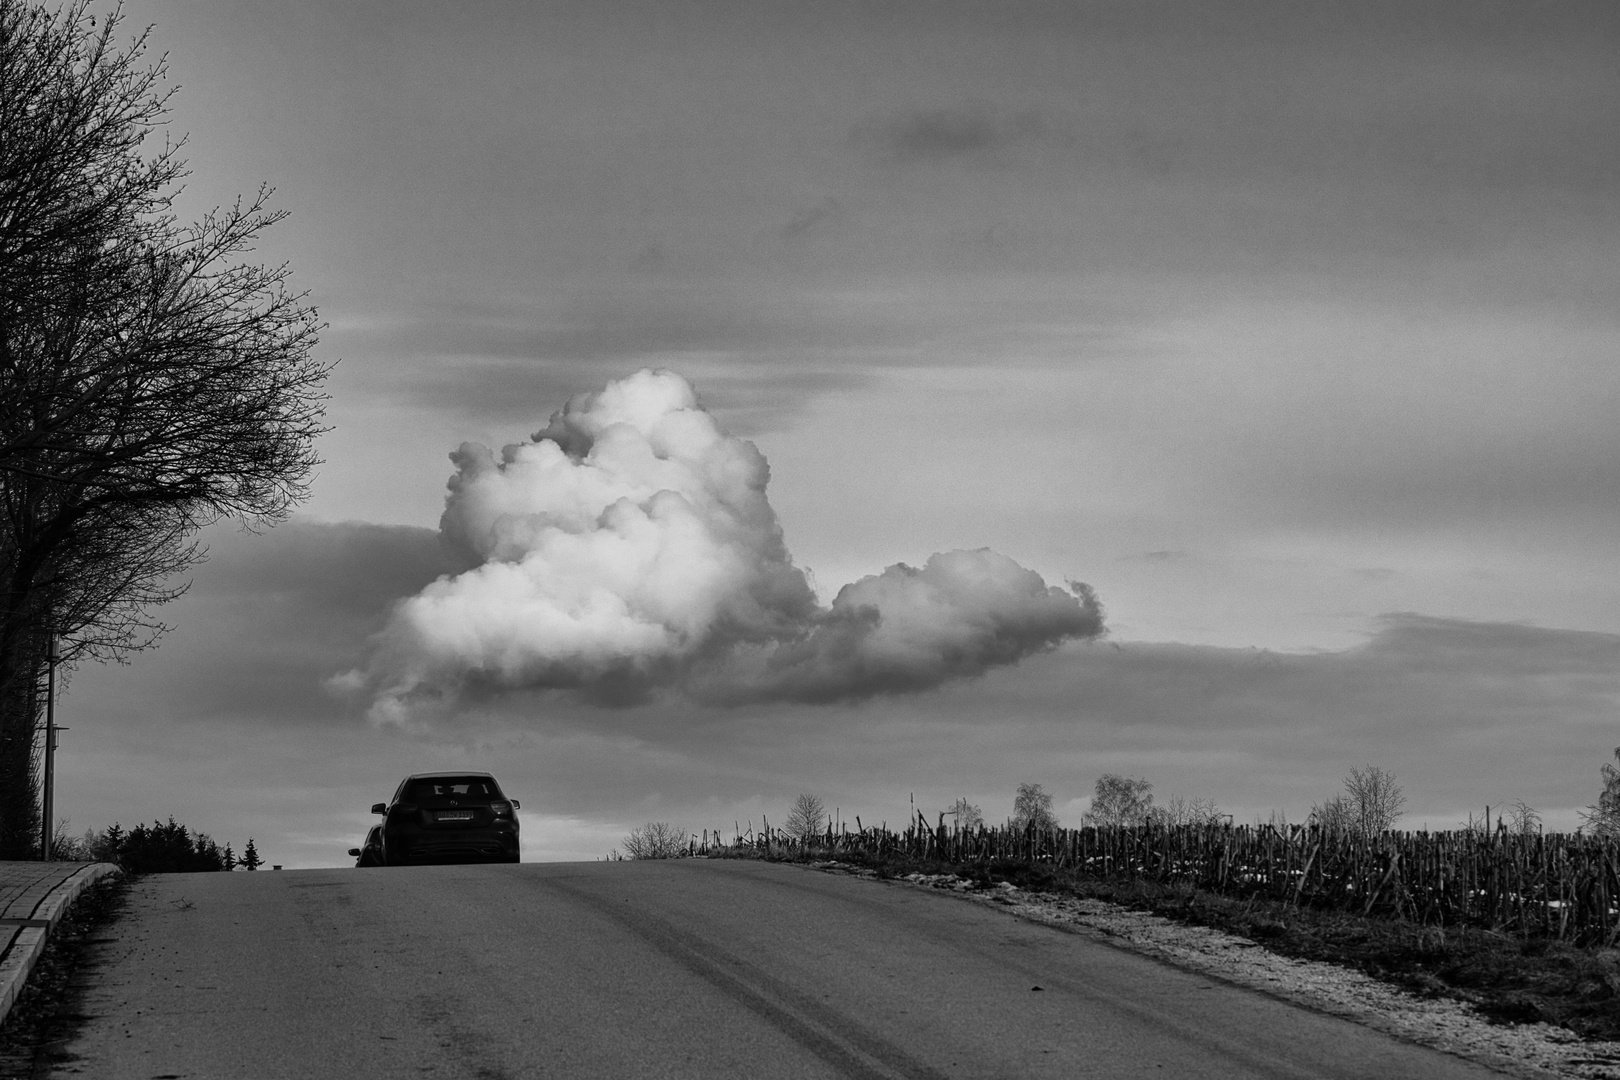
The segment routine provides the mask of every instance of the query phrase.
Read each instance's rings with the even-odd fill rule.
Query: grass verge
[[[873,871],[880,878],[896,878],[910,873],[953,874],[986,889],[1005,881],[1021,889],[1099,900],[1240,936],[1278,954],[1344,966],[1421,995],[1449,997],[1471,1003],[1483,1016],[1497,1023],[1548,1022],[1595,1040],[1620,1040],[1620,949],[1577,947],[1545,938],[1522,938],[1483,929],[1422,926],[1410,922],[1368,918],[1263,899],[1241,899],[1135,878],[1100,879],[1045,865],[1009,861],[970,866],[892,855],[877,857],[840,853],[838,861]],[[804,863],[822,861],[824,856],[795,854],[777,860]],[[764,857],[740,851],[735,857]]]

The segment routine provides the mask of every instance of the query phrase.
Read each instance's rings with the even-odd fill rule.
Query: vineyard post
[[[1599,910],[1599,932],[1603,940],[1607,940],[1609,936],[1610,907],[1608,893],[1608,842],[1600,839],[1598,854],[1597,895]]]
[[[1297,907],[1301,902],[1311,866],[1321,846],[1321,842],[1319,838],[1308,854],[1304,862],[1295,891],[1294,903]]]

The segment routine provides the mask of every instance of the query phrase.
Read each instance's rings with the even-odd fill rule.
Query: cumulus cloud
[[[1101,608],[1088,586],[1050,587],[1034,572],[990,550],[934,554],[920,569],[901,564],[847,586],[824,608],[790,556],[766,492],[770,467],[755,445],[723,432],[684,379],[673,372],[646,370],[569,401],[531,440],[493,451],[469,442],[450,455],[456,466],[440,527],[443,540],[473,568],[438,579],[397,606],[368,664],[337,679],[338,686],[372,694],[374,719],[405,723],[474,695],[521,689],[572,689],[595,701],[630,704],[663,689],[722,704],[766,700],[831,701],[922,690],[1103,631]]]
[[[820,702],[869,696],[876,693],[926,690],[954,677],[975,675],[1052,647],[1066,639],[1098,636],[1102,628],[1101,607],[1089,586],[1073,581],[1070,592],[1046,584],[1040,575],[989,549],[933,554],[921,569],[901,563],[842,588],[827,611],[817,612],[806,633],[750,655],[739,649],[716,673],[699,670],[695,683],[703,695],[722,700],[783,699]]]

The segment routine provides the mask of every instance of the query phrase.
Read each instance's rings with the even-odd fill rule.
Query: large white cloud
[[[802,570],[794,566],[766,494],[770,468],[754,444],[722,432],[681,375],[647,369],[593,393],[576,396],[527,442],[505,447],[499,455],[470,442],[458,448],[440,533],[472,570],[442,577],[398,606],[368,666],[344,680],[374,694],[373,717],[395,722],[452,705],[465,694],[524,688],[574,688],[599,701],[634,702],[663,687],[719,702],[775,699],[826,701],[924,689],[1102,631],[1101,609],[1088,587],[1050,587],[1035,573],[990,550],[936,554],[919,570],[901,564],[843,588],[828,609],[819,606]]]

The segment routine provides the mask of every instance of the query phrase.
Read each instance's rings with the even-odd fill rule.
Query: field
[[[804,841],[767,827],[723,839],[711,832],[692,838],[689,853],[802,861],[835,859],[896,876],[913,871],[953,873],[984,886],[1000,883],[1106,900],[1242,935],[1279,953],[1342,964],[1418,992],[1466,999],[1490,1018],[1504,1022],[1551,1021],[1591,1038],[1620,1039],[1620,885],[1616,878],[1620,842],[1581,835],[1453,832],[1360,835],[1300,827],[1207,826],[1015,830],[1005,827],[964,832],[918,819],[904,832],[880,828],[830,831]]]

